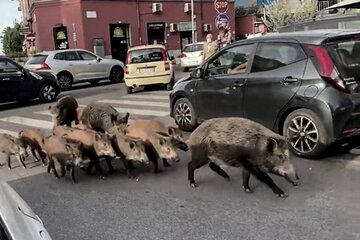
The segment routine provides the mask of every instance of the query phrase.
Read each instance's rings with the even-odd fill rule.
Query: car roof
[[[150,44],[148,45],[141,45],[132,47],[127,50],[130,51],[137,50],[146,49],[157,48],[161,48],[166,50],[166,47],[164,45],[160,44]]]
[[[92,52],[85,49],[61,49],[63,50],[59,50],[45,51],[39,52],[34,54],[35,56],[38,55],[46,55],[59,53],[63,52],[74,51],[81,51]]]
[[[323,43],[326,39],[356,34],[360,34],[360,30],[354,29],[326,29],[324,30],[313,30],[293,32],[277,33],[271,33],[264,36],[258,36],[248,39],[237,41],[238,42],[248,42],[271,41],[284,41],[288,40],[297,41],[301,43],[308,44],[319,44]]]

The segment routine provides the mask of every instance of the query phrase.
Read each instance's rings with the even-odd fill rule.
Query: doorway
[[[125,63],[126,55],[128,48],[130,44],[129,37],[129,24],[110,24],[109,27],[110,32],[111,52],[112,58],[115,59],[119,60]]]
[[[55,26],[53,29],[53,35],[55,47],[55,50],[69,49],[69,44],[68,40],[67,27],[65,26]]]
[[[165,45],[165,23],[163,22],[158,22],[156,23],[147,23],[147,30],[148,40],[148,44],[155,44],[153,43],[161,44]]]
[[[192,43],[192,32],[190,31],[180,31],[180,38],[181,50],[183,50],[184,46],[188,44]]]

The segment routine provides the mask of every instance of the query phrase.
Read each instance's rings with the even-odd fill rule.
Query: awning
[[[360,9],[360,0],[345,0],[343,1],[342,1],[327,8],[325,9],[332,9],[343,8],[347,8],[347,9],[349,8]]]

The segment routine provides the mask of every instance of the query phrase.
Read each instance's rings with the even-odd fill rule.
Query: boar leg
[[[18,156],[17,157],[20,163],[23,167],[24,168],[26,168],[26,166],[24,162],[24,156],[20,155]]]
[[[66,173],[65,169],[65,165],[60,163],[59,162],[60,166],[60,172],[61,170],[60,175],[61,173],[60,178],[63,178],[64,177]]]
[[[188,164],[188,179],[190,182],[191,187],[197,187],[197,184],[195,183],[194,174],[195,170],[200,168],[209,162],[210,160],[207,155],[207,153],[204,153],[203,148],[202,150],[201,146],[193,146],[191,150],[192,159]]]
[[[35,148],[31,147],[30,150],[31,148],[31,152],[36,161],[40,161],[39,157],[38,156],[35,151]]]
[[[12,169],[11,164],[11,159],[9,153],[6,157],[8,165],[8,168],[11,170]]]
[[[163,166],[166,167],[170,167],[171,165],[166,161],[168,160],[164,158],[162,159],[163,161]]]
[[[70,170],[71,170],[71,177],[74,184],[78,183],[77,182],[75,178],[75,166],[72,166]]]
[[[250,193],[252,193],[252,191],[249,185],[250,175],[250,171],[245,168],[244,167],[242,172],[243,182],[243,190],[244,188],[245,192]]]
[[[275,194],[279,197],[283,197],[281,198],[287,197],[287,196],[274,182],[268,174],[262,171],[255,167],[254,166],[251,170],[250,168],[251,173],[255,175],[259,180],[263,182],[270,187]]]
[[[154,173],[158,173],[159,172],[158,165],[158,155],[156,151],[153,147],[146,147],[145,150],[150,162],[152,162],[154,166]]]
[[[100,165],[100,162],[98,157],[91,156],[93,157],[90,158],[90,162],[88,168],[88,175],[90,172],[90,170],[92,166],[95,166],[96,171],[100,173],[101,179],[105,179],[106,177]]]
[[[228,181],[230,181],[230,176],[219,166],[215,163],[214,162],[210,162],[209,165],[210,169],[217,173],[219,175],[223,177]]]
[[[132,160],[129,160],[123,159],[123,163],[125,167],[128,178],[135,178],[135,176],[134,176],[132,171],[134,171],[132,170],[136,168],[133,165],[133,164]]]
[[[113,158],[106,156],[105,159],[107,163],[109,170],[108,172],[111,173],[116,173],[116,171],[113,166],[111,162],[111,159]]]

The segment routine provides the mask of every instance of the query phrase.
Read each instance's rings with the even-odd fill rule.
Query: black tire
[[[198,124],[197,123],[196,114],[194,109],[191,103],[188,99],[184,98],[179,98],[175,103],[173,109],[174,118],[176,123],[182,131],[191,131],[196,128]],[[188,114],[186,119],[184,114]],[[191,117],[190,118],[190,119],[187,118]]]
[[[55,101],[58,95],[58,92],[54,83],[48,82],[46,83],[44,83],[40,88],[38,94],[40,101],[45,103],[50,102],[51,102]]]
[[[126,85],[126,90],[127,94],[131,94],[133,91],[132,87],[127,87]]]
[[[57,76],[59,84],[61,91],[65,91],[70,89],[72,87],[73,81],[73,77],[70,73],[66,72],[62,72],[57,75]]]
[[[93,86],[95,86],[99,84],[100,80],[92,80],[94,81],[90,81],[90,84]]]
[[[171,79],[170,84],[169,82],[166,86],[166,90],[168,91],[171,91],[173,88],[173,84],[174,86],[175,79],[174,74]]]
[[[124,77],[124,73],[123,69],[119,66],[115,66],[111,69],[110,74],[110,82],[113,83],[119,83],[123,81]]]
[[[189,70],[189,68],[185,67],[183,68],[183,72],[188,72]]]
[[[308,109],[298,109],[289,114],[286,119],[284,123],[283,130],[283,135],[289,140],[290,144],[290,148],[294,154],[301,157],[308,158],[313,158],[320,157],[330,145],[329,137],[324,125],[318,115],[312,111]]]

